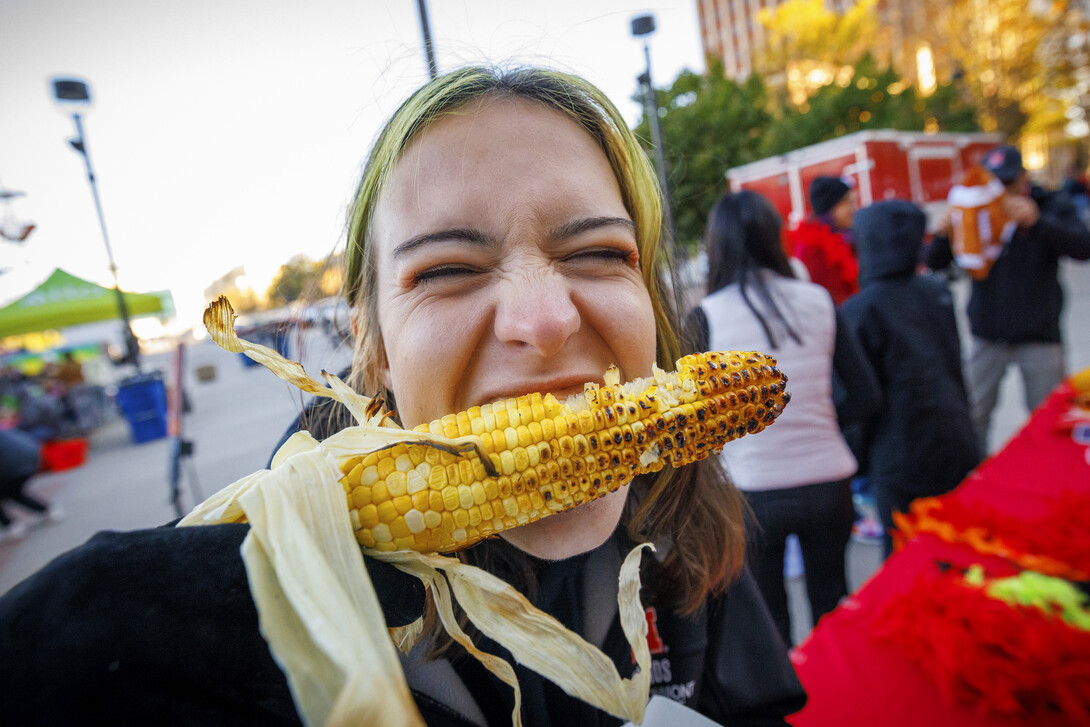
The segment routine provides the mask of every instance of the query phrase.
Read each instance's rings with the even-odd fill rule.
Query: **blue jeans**
[[[833,610],[848,592],[845,560],[846,550],[855,516],[849,479],[767,491],[744,491],[759,526],[751,539],[747,561],[785,644],[792,645],[789,609],[783,574],[786,538],[793,533],[798,537],[804,563],[806,587],[814,624],[823,615]]]

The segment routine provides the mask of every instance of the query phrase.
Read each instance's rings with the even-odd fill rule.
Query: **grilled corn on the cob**
[[[531,394],[480,406],[421,425],[412,431],[477,444],[479,455],[439,450],[431,442],[415,444],[406,432],[406,443],[341,462],[344,486],[360,544],[378,550],[412,549],[422,552],[446,552],[466,547],[492,534],[566,510],[628,484],[635,475],[661,470],[667,463],[679,467],[718,452],[727,441],[760,430],[773,421],[790,398],[785,389],[786,378],[775,366],[775,360],[761,353],[731,352],[691,355],[678,361],[675,375],[658,371],[653,378],[622,385],[616,368],[607,373],[605,385],[587,384],[584,395],[563,404],[548,394]]]
[[[615,366],[605,373],[603,384],[587,383],[583,394],[561,402],[550,394],[535,393],[471,408],[405,431],[392,423],[381,402],[357,394],[335,376],[325,374],[329,388],[307,376],[299,364],[290,362],[267,348],[241,340],[233,331],[234,311],[222,296],[205,311],[205,324],[215,341],[227,350],[245,353],[306,391],[340,400],[361,424],[334,434],[319,446],[337,461],[356,538],[366,548],[385,551],[449,552],[464,548],[488,536],[588,502],[629,483],[636,475],[658,471],[668,464],[679,467],[717,453],[732,439],[757,432],[775,420],[790,399],[783,374],[772,357],[756,352],[711,352],[682,357],[674,374],[654,369],[653,376],[623,384]],[[201,505],[182,524],[223,517],[226,497]],[[307,451],[319,445],[307,436],[307,442],[286,444],[273,463],[286,458],[297,444]]]

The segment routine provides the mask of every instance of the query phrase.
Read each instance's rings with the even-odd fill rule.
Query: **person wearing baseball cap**
[[[1016,147],[1005,145],[990,150],[983,159],[983,166],[1006,185],[1010,184],[1018,180],[1025,172],[1021,153]]]
[[[811,280],[827,289],[837,306],[859,290],[857,261],[851,235],[852,220],[857,209],[853,183],[850,179],[820,175],[812,181],[808,194],[813,217],[799,223],[788,235],[789,252],[804,265]]]
[[[1003,377],[1010,366],[1016,366],[1022,375],[1026,408],[1031,413],[1066,376],[1060,320],[1064,294],[1059,279],[1059,259],[1066,257],[1077,260],[1090,260],[1090,235],[1066,193],[1049,192],[1029,184],[1021,152],[1015,146],[1003,145],[989,150],[979,162],[1004,184],[1003,211],[1008,221],[1017,225],[985,278],[973,281],[967,312],[972,337],[967,372],[972,415],[982,453],[987,455],[990,421]],[[948,219],[944,219],[926,255],[926,265],[934,270],[946,269],[953,261]]]

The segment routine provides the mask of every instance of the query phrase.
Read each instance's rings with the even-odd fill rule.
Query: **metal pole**
[[[81,115],[77,113],[71,113],[77,132],[77,137],[69,142],[74,149],[83,157],[102,234],[108,257],[109,265],[114,281],[114,288],[117,298],[119,312],[123,321],[122,333],[125,341],[126,359],[140,370],[139,349],[135,336],[132,332],[127,304],[119,285],[116,265],[113,257],[96,182],[84,134]]]
[[[676,232],[673,220],[671,199],[667,185],[666,164],[663,148],[657,98],[657,93],[653,84],[651,73],[651,65],[649,45],[645,39],[644,48],[646,67],[644,77],[646,84],[644,96],[655,153],[657,170],[663,197],[663,219],[671,248],[671,255],[676,257]]]
[[[418,0],[417,4],[420,18],[424,49],[428,67],[429,77],[434,80],[437,76],[437,66],[431,37],[426,5],[426,0]]]

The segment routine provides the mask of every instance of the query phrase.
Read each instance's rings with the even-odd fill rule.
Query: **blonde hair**
[[[377,268],[369,230],[377,201],[405,150],[431,123],[473,101],[496,96],[528,100],[564,114],[586,131],[602,149],[618,182],[624,206],[635,224],[643,278],[650,296],[656,322],[656,353],[659,365],[670,370],[681,351],[676,322],[677,308],[669,302],[671,289],[661,274],[667,257],[660,248],[662,213],[661,194],[652,165],[618,110],[598,88],[574,75],[544,68],[519,68],[505,71],[486,67],[468,67],[437,77],[416,91],[398,108],[379,135],[367,159],[349,215],[343,292],[354,312],[357,337],[350,381],[356,389],[370,394],[381,393],[392,403],[390,392],[384,390],[380,373],[385,363],[381,330],[378,325]],[[709,592],[720,590],[740,570],[743,553],[741,495],[728,483],[705,481],[721,471],[714,461],[700,477],[694,467],[662,473],[638,493],[624,520],[633,538],[674,541],[669,557],[681,571],[673,578],[684,591],[681,599],[687,610],[696,610]]]

